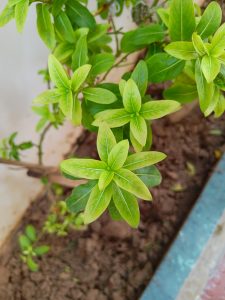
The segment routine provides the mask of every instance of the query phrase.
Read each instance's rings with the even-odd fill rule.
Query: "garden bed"
[[[153,123],[154,139],[153,148],[166,153],[169,157],[158,165],[163,177],[162,185],[151,190],[155,200],[151,203],[140,201],[141,221],[138,230],[130,229],[125,223],[113,222],[106,213],[97,221],[90,225],[86,231],[71,231],[67,237],[44,236],[42,240],[51,246],[51,252],[39,260],[40,271],[33,273],[21,262],[15,234],[7,244],[7,259],[5,253],[1,255],[0,282],[0,299],[27,300],[64,300],[68,299],[103,300],[137,299],[143,291],[159,262],[162,258],[196,200],[202,189],[214,165],[224,150],[225,138],[225,116],[219,120],[211,118],[205,119],[197,108],[192,113],[180,122],[172,125],[166,118]],[[50,201],[44,196],[34,202],[26,213],[18,229],[23,229],[26,224],[33,224],[40,229],[48,212]],[[96,157],[95,140],[95,134],[90,134],[83,145],[78,150],[75,155]]]

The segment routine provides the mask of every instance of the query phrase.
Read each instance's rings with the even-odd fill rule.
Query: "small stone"
[[[91,239],[87,239],[86,242],[86,250],[87,254],[89,254],[93,253],[96,248],[97,245],[95,240],[94,240],[90,238]]]
[[[128,224],[121,222],[117,222],[111,221],[102,229],[101,233],[105,236],[110,237],[108,238],[123,239],[121,240],[126,239],[131,237],[132,231]]]
[[[125,295],[118,291],[116,291],[112,293],[112,300],[124,300],[125,299]]]
[[[107,300],[107,298],[97,289],[90,289],[86,295],[85,300]]]

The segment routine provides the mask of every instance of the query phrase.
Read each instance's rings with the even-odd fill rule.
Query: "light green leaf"
[[[94,88],[88,87],[83,90],[83,92],[85,99],[96,103],[103,104],[109,104],[114,102],[117,101],[117,98],[115,94],[110,91],[106,89],[100,88]]]
[[[176,59],[176,58],[171,56],[166,53],[157,53],[153,55],[146,61],[148,69],[149,81],[155,83],[167,81],[177,77],[182,71],[184,67],[185,63],[184,61]]]
[[[133,79],[129,79],[126,83],[124,88],[123,97],[123,103],[126,110],[131,113],[139,112],[141,107],[141,96],[137,86]]]
[[[107,166],[104,162],[92,159],[80,159],[73,158],[62,161],[60,167],[62,172],[72,176],[80,178],[93,179],[99,179],[101,173],[105,170]]]
[[[117,171],[115,170],[121,169],[128,156],[129,144],[128,140],[124,140],[122,141],[121,141],[112,148],[108,157],[108,165],[111,169]]]
[[[15,11],[14,7],[10,7],[7,5],[6,5],[0,15],[0,27],[2,27],[7,24],[10,20],[14,18]]]
[[[27,258],[27,262],[26,260],[27,265],[30,270],[30,271],[34,272],[38,271],[39,267],[37,263],[35,262],[31,256],[28,256]]]
[[[135,228],[138,226],[140,219],[140,213],[138,203],[136,197],[122,189],[121,189],[115,185],[115,187],[113,193],[113,201],[116,207],[120,214],[123,218],[131,227]]]
[[[24,0],[8,0],[8,5],[7,3],[8,7],[16,6],[15,5],[22,1]]]
[[[130,140],[133,147],[135,151],[136,152],[140,152],[142,151],[143,147],[135,138],[131,130],[130,131]]]
[[[142,105],[142,107],[140,113],[142,117],[148,120],[151,120],[160,118],[164,116],[172,113],[180,109],[181,105],[176,101],[170,100],[157,100],[155,101],[150,101]]]
[[[72,123],[77,126],[81,125],[82,115],[81,101],[76,97],[73,100],[73,105],[71,117]]]
[[[134,170],[149,166],[157,163],[165,159],[166,157],[166,155],[164,153],[155,151],[150,151],[146,152],[136,153],[129,156],[128,157],[124,164],[123,168],[125,168],[130,170]]]
[[[186,60],[190,60],[195,59],[197,58],[197,54],[193,45],[192,42],[173,42],[171,43],[165,47],[165,51],[171,55],[179,59]]]
[[[158,24],[150,24],[125,33],[121,41],[121,47],[122,51],[127,53],[136,51],[154,42],[163,40],[164,34],[164,29]]]
[[[37,246],[39,247],[34,248],[34,251],[37,256],[42,256],[47,253],[49,252],[50,248],[49,246],[45,245],[40,245],[42,246]]]
[[[51,16],[48,9],[48,6],[44,4],[38,4],[36,5],[37,19],[37,26],[38,32],[41,38],[48,48],[53,49],[55,46],[56,41],[55,40],[55,34],[53,25],[51,21]]]
[[[49,104],[57,103],[64,97],[65,93],[65,91],[64,90],[56,89],[51,89],[53,90],[48,90],[42,93],[36,97],[33,101],[34,104],[48,105]]]
[[[54,22],[57,33],[61,39],[69,42],[74,43],[75,42],[74,37],[74,31],[71,23],[70,20],[65,12],[62,11],[54,18],[55,22]]]
[[[78,90],[85,81],[87,78],[91,69],[91,65],[87,64],[80,67],[76,70],[75,71],[71,79],[71,87],[74,92],[78,91]]]
[[[204,110],[204,114],[206,117],[210,115],[214,110],[217,105],[217,104],[219,101],[221,93],[220,92],[219,87],[218,89],[215,85],[214,90],[214,92],[209,105],[205,111]]]
[[[99,24],[96,24],[95,28],[90,31],[88,35],[88,43],[93,43],[97,42],[100,38],[104,37],[110,27],[110,24],[107,23],[103,24],[97,23]]]
[[[19,244],[22,251],[26,250],[30,247],[31,243],[31,240],[25,235],[23,234],[19,236]]]
[[[222,16],[222,12],[219,4],[214,1],[211,1],[205,10],[198,24],[196,29],[197,33],[201,36],[202,39],[204,39],[215,33],[214,32],[218,29],[218,28],[221,22]]]
[[[112,185],[107,186],[107,188],[101,191],[99,189],[97,184],[93,189],[84,212],[84,220],[85,224],[88,224],[94,221],[105,211],[109,204],[112,197]]]
[[[225,24],[221,25],[214,35],[211,42],[210,54],[214,56],[219,56],[224,52],[225,46]]]
[[[80,27],[86,27],[91,29],[95,28],[96,24],[96,22],[93,16],[86,7],[79,3],[78,1],[74,0],[70,0],[66,2],[66,11],[71,20]]]
[[[215,117],[219,118],[224,112],[225,110],[225,99],[223,95],[221,94],[220,93],[219,99],[216,105],[214,110],[215,114]]]
[[[77,42],[75,50],[72,57],[72,69],[75,70],[81,66],[87,63],[88,59],[88,55],[87,40],[87,35],[81,35]]]
[[[119,83],[119,88],[121,96],[123,97],[124,90],[126,83],[127,82],[123,79],[121,79]]]
[[[100,53],[95,55],[91,58],[90,62],[92,66],[91,75],[94,76],[94,77],[107,71],[112,67],[115,61],[115,58],[113,54],[109,53]]]
[[[200,60],[197,60],[195,66],[195,76],[197,87],[199,97],[200,107],[202,112],[204,113],[210,105],[211,101],[214,91],[214,87],[213,83],[207,83],[207,82],[203,74],[201,69],[201,65]]]
[[[84,184],[80,185],[74,188],[71,195],[66,199],[66,203],[68,208],[70,212],[74,213],[78,213],[82,211],[84,211],[85,208],[91,192],[92,190],[96,185],[96,181],[92,180],[91,180]]]
[[[198,98],[198,94],[196,85],[184,84],[180,83],[172,86],[165,90],[164,91],[163,96],[164,94],[165,99],[173,99],[178,102],[184,104],[182,103],[187,103],[192,101]]]
[[[70,82],[68,77],[63,67],[57,59],[52,55],[50,55],[48,61],[48,65],[50,77],[53,82],[58,88],[62,88],[66,90],[70,89]]]
[[[105,170],[101,174],[98,182],[98,186],[100,191],[104,190],[111,182],[114,176],[114,172]]]
[[[168,29],[169,25],[169,9],[167,8],[168,9],[164,8],[158,8],[157,11],[157,13],[163,22],[166,26]]]
[[[104,124],[99,127],[97,139],[97,147],[98,153],[102,161],[106,161],[107,163],[109,154],[113,148],[116,144],[116,140],[112,132],[108,126],[107,124]]]
[[[202,59],[201,64],[201,68],[204,75],[208,83],[212,82],[216,77],[218,74],[220,70],[221,65],[217,58],[216,58],[212,56],[205,55]]]
[[[109,205],[108,208],[109,214],[112,219],[112,220],[116,221],[120,221],[123,220],[123,219],[115,206],[114,202],[112,201],[114,200],[111,200]]]
[[[153,165],[154,166],[151,166],[139,169],[135,171],[135,173],[144,183],[148,188],[151,188],[160,184],[162,180],[162,177],[160,173],[157,168]]]
[[[208,50],[205,45],[200,36],[199,36],[195,31],[192,36],[192,42],[194,47],[196,51],[200,56],[205,56],[203,55],[208,54]]]
[[[37,240],[37,236],[36,229],[35,230],[34,226],[30,225],[27,225],[25,229],[25,232],[26,236],[31,240],[29,241],[35,242]]]
[[[132,133],[134,137],[138,142],[139,144],[143,146],[146,144],[147,134],[147,127],[145,119],[141,116],[134,116],[136,117],[132,117],[130,123],[130,130]]]
[[[149,151],[152,145],[153,139],[153,135],[151,126],[151,122],[147,121],[146,123],[147,127],[147,137],[145,146],[143,148],[144,151]]]
[[[145,61],[141,60],[140,60],[133,71],[131,75],[131,80],[132,78],[135,82],[142,97],[144,96],[148,85],[148,69]]]
[[[218,61],[222,64],[225,65],[225,50],[218,58],[217,56]]]
[[[15,9],[15,17],[16,25],[18,32],[22,32],[22,31],[24,27],[28,12],[29,4],[29,0],[23,0],[16,4]]]
[[[170,2],[169,17],[169,33],[172,41],[186,41],[191,40],[192,33],[194,32],[195,28],[195,24],[194,5],[193,0],[173,0]]]
[[[114,180],[118,186],[127,191],[142,199],[146,200],[150,200],[153,198],[152,197],[148,189],[140,179],[134,173],[129,170],[125,169],[121,169],[116,172],[115,171]]]
[[[114,109],[110,110],[106,110],[102,112],[97,113],[95,116],[95,120],[92,124],[95,126],[100,126],[103,122],[107,123],[110,128],[114,128],[122,126],[130,122],[131,116],[130,118],[130,113],[129,113],[124,109]]]
[[[74,45],[71,44],[66,42],[64,42],[59,44],[58,44],[55,48],[53,53],[56,58],[62,63],[64,63],[68,61],[72,55],[74,51]]]
[[[72,119],[73,110],[73,106],[74,102],[73,95],[71,91],[69,91],[69,92],[63,95],[62,96],[60,99],[59,104],[60,108],[65,116],[70,117],[68,118]]]

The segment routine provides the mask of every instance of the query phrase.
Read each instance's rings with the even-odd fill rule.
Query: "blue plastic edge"
[[[175,300],[185,280],[193,268],[201,253],[215,229],[219,220],[222,215],[225,208],[225,155],[223,155],[206,185],[204,189],[176,238],[141,297],[140,300]]]

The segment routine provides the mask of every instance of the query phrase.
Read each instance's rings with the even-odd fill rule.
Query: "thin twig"
[[[2,164],[14,166],[26,169],[32,171],[40,172],[44,175],[43,176],[51,173],[55,173],[57,169],[58,168],[56,168],[52,166],[45,166],[38,164],[30,163],[22,161],[13,160],[9,159],[0,158],[0,164]]]
[[[26,162],[0,158],[0,164],[8,165],[17,167],[22,168],[27,170],[27,175],[36,178],[46,177],[50,183],[56,183],[69,188],[73,188],[74,187],[87,182],[86,180],[72,180],[62,176],[60,172],[58,167],[46,166]]]
[[[116,57],[118,57],[120,53],[119,42],[118,34],[116,32],[117,31],[115,23],[113,18],[111,15],[110,19],[112,26],[114,32],[115,32],[115,36],[116,50]]]
[[[125,55],[116,63],[106,72],[101,81],[104,81],[111,71],[113,69],[119,66],[130,54],[131,53],[128,53]]]
[[[40,165],[43,165],[43,145],[44,139],[49,129],[50,129],[52,125],[50,122],[44,129],[41,134],[39,139],[38,148],[38,161]]]
[[[126,34],[122,31],[120,31],[124,28],[122,26],[121,28],[115,31],[107,32],[108,35],[120,34],[122,35]]]

